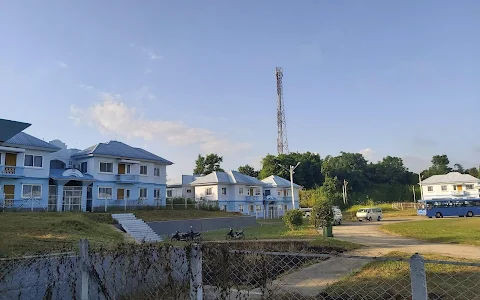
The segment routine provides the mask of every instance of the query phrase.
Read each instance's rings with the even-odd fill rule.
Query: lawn
[[[361,245],[344,241],[337,240],[333,238],[325,238],[312,226],[308,224],[302,226],[296,230],[292,230],[285,225],[282,220],[257,220],[258,226],[244,228],[245,240],[278,240],[282,239],[291,240],[305,240],[310,242],[310,245],[320,247],[333,247],[342,248],[346,250],[351,250],[359,248]],[[201,238],[205,241],[225,241],[228,229],[223,229],[203,233]]]
[[[380,205],[375,205],[371,206],[367,205],[355,205],[349,208],[345,211],[343,213],[344,220],[356,220],[356,213],[360,208],[371,207],[377,207],[382,208],[384,218],[402,217],[417,216],[417,211],[414,209],[410,209],[400,210],[392,208],[392,204],[378,204]]]
[[[419,221],[405,222],[383,225],[380,229],[407,237],[438,243],[468,244],[478,246],[480,246],[480,218],[444,218],[442,219],[430,219]]]
[[[358,271],[343,278],[326,289],[324,297],[327,295],[333,299],[340,296],[344,299],[410,299],[411,293],[409,269],[409,263],[400,261],[379,261],[369,263]],[[462,266],[426,263],[427,285],[430,299],[478,299],[478,288],[476,285],[480,280],[480,267],[470,266]],[[423,258],[433,260],[452,260],[451,258],[432,255],[425,255]],[[386,256],[408,258],[409,255],[402,253],[392,253]]]
[[[65,251],[75,249],[80,239],[88,238],[92,245],[100,244],[104,246],[114,245],[123,242],[124,238],[122,234],[116,230],[112,225],[113,221],[109,214],[63,213],[49,213],[45,212],[39,213],[7,213],[0,213],[0,257],[20,255],[51,251]]]

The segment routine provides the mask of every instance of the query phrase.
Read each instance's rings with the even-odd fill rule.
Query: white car
[[[334,225],[341,225],[343,217],[341,210],[337,207],[333,207],[332,209],[334,217],[333,224]]]
[[[365,220],[370,221],[375,220],[380,221],[383,217],[382,209],[373,207],[374,208],[362,208],[357,211],[356,216],[357,220],[360,221]]]

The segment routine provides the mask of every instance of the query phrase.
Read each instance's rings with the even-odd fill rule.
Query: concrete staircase
[[[142,220],[137,218],[134,214],[130,213],[122,213],[120,214],[111,214],[112,218],[116,220],[128,234],[134,238],[138,242],[151,242],[149,243],[161,242],[164,240],[157,234]]]

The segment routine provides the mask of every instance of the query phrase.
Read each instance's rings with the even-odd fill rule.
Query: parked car
[[[382,209],[380,208],[372,207],[374,208],[362,208],[357,211],[356,216],[357,220],[360,221],[366,220],[369,221],[375,220],[380,221],[383,217]]]
[[[332,209],[334,218],[333,223],[333,225],[341,225],[343,217],[341,210],[337,207],[333,207]]]

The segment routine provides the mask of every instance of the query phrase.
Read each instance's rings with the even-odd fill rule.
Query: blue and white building
[[[133,147],[118,141],[97,144],[84,150],[69,149],[59,141],[46,142],[20,131],[30,126],[30,124],[0,119],[0,209],[13,210],[85,211],[99,211],[113,206],[120,207],[159,206],[165,205],[166,195],[166,168],[171,162],[143,149]]]
[[[293,209],[291,207],[299,208],[299,191],[302,187],[293,183],[293,188],[295,203],[293,207],[290,181],[284,179],[275,175],[259,180],[253,177],[245,175],[236,171],[229,171],[227,172],[214,172],[205,176],[198,177],[190,184],[194,189],[195,197],[196,201],[216,204],[223,210],[230,212],[239,212],[248,215],[254,215],[258,217],[270,218],[283,216],[285,211]]]

